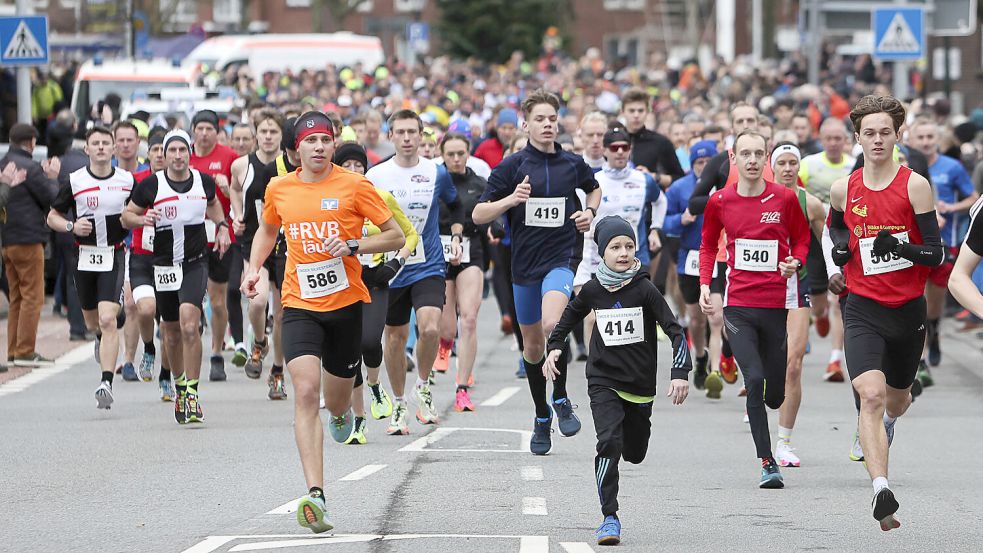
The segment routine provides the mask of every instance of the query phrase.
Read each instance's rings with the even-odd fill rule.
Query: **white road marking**
[[[546,504],[546,499],[542,497],[522,497],[522,514],[538,516],[544,516],[548,515]]]
[[[537,466],[522,466],[521,469],[521,476],[524,481],[541,481],[544,479],[543,472],[542,468]]]
[[[520,539],[520,546],[519,553],[549,553],[549,538],[544,536],[525,536]]]
[[[477,453],[528,453],[527,444],[531,437],[531,431],[497,428],[453,427],[439,427],[431,433],[414,441],[397,451],[404,452],[454,452]],[[518,434],[520,438],[519,448],[515,449],[483,449],[469,448],[451,449],[447,448],[433,449],[427,447],[456,431],[481,432],[501,432]]]
[[[492,407],[501,405],[511,398],[513,396],[520,391],[520,387],[505,387],[491,397],[480,403],[480,406]]]
[[[267,512],[266,514],[271,515],[281,515],[295,513],[299,504],[300,498],[297,498],[286,503],[278,507]]]
[[[549,536],[494,535],[478,534],[402,534],[380,535],[344,534],[331,534],[319,537],[313,537],[309,534],[271,534],[267,535],[209,536],[181,553],[210,553],[235,540],[265,540],[236,545],[228,551],[240,552],[316,545],[327,545],[349,543],[363,543],[375,541],[398,541],[420,539],[478,539],[519,540],[519,553],[549,553]]]
[[[24,376],[14,379],[0,386],[0,397],[20,392],[40,382],[67,370],[91,357],[93,352],[91,343],[87,343],[74,349],[55,360],[55,365],[51,367],[42,367],[36,368]]]
[[[355,481],[363,479],[385,468],[388,465],[382,464],[369,464],[339,479],[339,481]]]
[[[560,546],[568,553],[595,553],[594,549],[586,542],[560,542]]]
[[[200,542],[183,551],[182,553],[209,553],[230,542],[236,539],[236,536],[209,536]]]

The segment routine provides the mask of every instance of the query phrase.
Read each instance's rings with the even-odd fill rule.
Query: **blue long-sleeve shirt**
[[[677,269],[680,274],[684,273],[685,260],[690,251],[698,251],[701,245],[703,216],[698,216],[694,222],[688,225],[682,225],[681,217],[688,207],[689,200],[697,183],[697,177],[691,172],[683,177],[673,182],[666,192],[667,202],[667,210],[663,229],[668,236],[675,236],[680,238],[680,246],[677,261]]]

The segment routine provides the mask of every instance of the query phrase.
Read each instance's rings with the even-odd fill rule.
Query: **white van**
[[[361,63],[367,72],[384,63],[385,57],[380,38],[354,34],[349,32],[319,34],[285,34],[227,35],[208,39],[195,48],[184,60],[185,65],[204,71],[216,70],[222,73],[229,65],[248,64],[254,75],[259,76],[268,71],[323,70],[329,63],[339,67]]]
[[[71,105],[73,111],[79,119],[81,128],[85,128],[85,123],[89,120],[90,108],[94,103],[104,99],[110,93],[116,93],[124,102],[159,95],[163,88],[191,88],[196,78],[193,68],[182,67],[171,62],[159,60],[124,60],[102,61],[97,59],[87,61],[80,67],[76,76]]]

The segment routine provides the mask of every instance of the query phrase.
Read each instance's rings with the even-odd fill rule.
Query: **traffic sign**
[[[920,7],[884,7],[874,9],[872,13],[872,29],[874,37],[874,46],[873,55],[876,59],[885,60],[917,60],[925,55],[925,23],[924,9]]]
[[[411,49],[415,52],[421,54],[425,54],[429,52],[430,43],[429,36],[429,25],[424,22],[412,22],[407,24],[407,41]]]
[[[11,17],[0,17],[0,65],[10,66],[19,65],[43,65],[49,62],[48,42],[48,27],[47,16],[13,16]]]

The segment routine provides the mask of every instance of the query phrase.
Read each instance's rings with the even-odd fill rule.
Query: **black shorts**
[[[361,344],[363,305],[360,301],[337,310],[325,312],[318,312],[289,307],[284,308],[282,334],[284,356],[287,363],[301,356],[309,355],[318,357],[321,361],[323,369],[329,373],[340,378],[353,378],[360,372],[362,360]]]
[[[726,278],[727,266],[726,262],[716,262],[717,272],[718,272],[717,276],[713,278],[710,285],[711,293],[724,295],[726,288]]]
[[[208,258],[208,272],[207,274],[208,280],[221,284],[226,284],[229,280],[232,265],[235,257],[232,253],[232,248],[236,247],[234,243],[227,252],[220,257],[219,252],[209,249],[207,254]]]
[[[810,245],[806,262],[806,266],[808,275],[807,280],[810,295],[821,295],[826,293],[828,289],[828,279],[825,262],[819,241],[815,237],[815,235],[810,233]]]
[[[277,286],[278,290],[282,284],[283,278],[282,273],[277,274],[277,268],[276,251],[275,248],[261,265],[268,271],[269,281]],[[234,245],[241,247],[241,253],[244,264],[248,264],[250,260],[250,256],[252,243],[241,243]],[[281,267],[285,269],[285,256],[280,256],[284,258]]]
[[[662,254],[668,256],[668,262],[674,267],[677,263],[679,250],[681,245],[681,239],[677,236],[664,236],[662,243]]]
[[[455,266],[447,262],[445,280],[453,281],[466,269],[470,267],[478,267],[483,274],[484,268],[483,264],[479,262],[480,263],[462,263],[459,265]]]
[[[138,254],[131,251],[129,258],[129,279],[131,290],[135,289],[141,286],[147,286],[154,287],[153,266],[153,255],[149,254]]]
[[[678,274],[678,279],[679,287],[685,302],[688,305],[698,304],[701,290],[699,277],[685,274]]]
[[[879,370],[884,373],[887,385],[896,389],[908,389],[915,379],[926,336],[926,301],[923,295],[897,308],[886,307],[870,299],[850,293],[843,311],[846,361],[851,380],[870,370]]]
[[[162,321],[169,322],[179,322],[180,305],[189,304],[201,309],[206,290],[208,276],[207,269],[207,262],[203,257],[182,264],[183,278],[180,290],[172,291],[156,291],[157,309]]]
[[[390,288],[386,326],[402,326],[409,323],[412,309],[418,310],[423,307],[435,307],[441,310],[444,306],[446,285],[444,277],[439,276],[431,276],[423,279],[405,287],[397,288]]]
[[[811,294],[813,294],[809,285],[809,278],[799,278],[798,279],[798,308],[811,308]]]
[[[97,309],[100,302],[110,302],[119,303],[121,295],[125,272],[125,248],[116,248],[113,253],[113,266],[112,270],[104,272],[82,271],[78,270],[78,248],[75,246],[72,261],[72,274],[74,278],[79,299],[81,310],[89,311]]]

